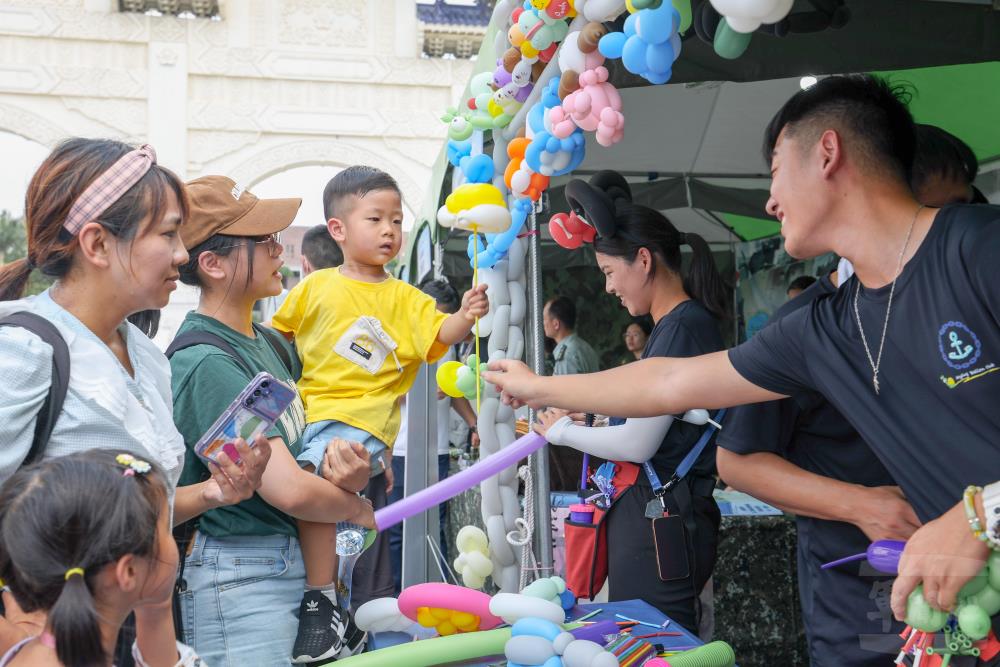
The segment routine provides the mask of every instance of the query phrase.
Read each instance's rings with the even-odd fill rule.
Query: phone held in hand
[[[234,442],[241,437],[252,447],[257,437],[272,428],[277,421],[293,401],[296,395],[295,390],[265,372],[260,372],[233,401],[230,405],[196,444],[194,448],[195,453],[203,459],[217,462],[217,455],[221,452],[225,452],[232,462],[239,463],[241,459]]]

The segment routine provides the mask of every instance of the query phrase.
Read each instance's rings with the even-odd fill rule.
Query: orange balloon
[[[511,188],[511,180],[514,174],[518,172],[525,155],[526,150],[531,141],[525,137],[518,137],[508,143],[507,153],[510,159],[504,173],[504,181],[507,187]]]
[[[542,175],[538,173],[533,173],[530,179],[530,185],[525,194],[533,201],[537,201],[542,193],[549,185],[550,177]]]

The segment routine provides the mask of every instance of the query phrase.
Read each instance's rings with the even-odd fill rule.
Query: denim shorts
[[[382,454],[388,449],[385,443],[374,436],[363,430],[335,420],[326,420],[313,423],[307,425],[302,437],[302,446],[297,459],[300,465],[312,464],[316,473],[320,474],[325,451],[330,440],[334,438],[358,442],[365,446],[370,455],[371,467],[370,477],[383,473],[385,469],[381,461]]]
[[[180,595],[185,643],[194,647],[203,660],[214,667],[244,667],[248,665],[291,665],[291,654],[298,627],[298,612],[305,585],[305,568],[297,538],[280,535],[216,538],[197,533],[191,553],[186,559],[183,579],[187,583]]]

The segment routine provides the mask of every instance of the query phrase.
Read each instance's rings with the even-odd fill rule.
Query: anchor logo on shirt
[[[965,345],[959,337],[958,333],[954,330],[949,333],[950,346],[956,351],[948,353],[948,357],[953,360],[958,361],[964,360],[966,358],[973,352],[974,348],[972,345]]]
[[[980,359],[982,352],[982,343],[978,336],[963,322],[953,320],[945,323],[938,330],[938,342],[939,352],[944,362],[951,368],[957,370],[965,370],[970,368]]]

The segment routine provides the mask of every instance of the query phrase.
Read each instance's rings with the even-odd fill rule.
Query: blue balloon
[[[670,43],[667,41],[662,43],[649,45],[646,51],[646,55],[647,71],[652,73],[669,72],[672,67],[672,63],[676,60],[673,48]]]
[[[481,153],[481,154],[462,160],[460,165],[465,176],[468,183],[488,183],[492,181],[494,173],[494,164],[492,159],[489,155]]]
[[[627,38],[625,34],[621,32],[613,32],[605,35],[599,40],[598,49],[605,57],[614,59],[621,58],[623,49]]]
[[[659,84],[668,82],[672,73],[672,65],[678,55],[676,48],[672,45],[672,41],[678,41],[677,32],[680,22],[680,16],[670,3],[663,2],[657,9],[644,9],[629,16],[625,21],[622,33],[609,33],[599,41],[599,50],[607,57],[620,59],[627,70],[635,74],[642,76],[652,83]]]
[[[461,141],[449,140],[447,144],[447,158],[450,164],[455,167],[459,167],[462,158],[467,157],[471,154],[471,141],[467,140]]]
[[[626,19],[623,26],[623,31],[626,36],[631,36],[637,34],[638,13],[630,14]]]
[[[647,44],[637,36],[631,36],[625,43],[621,58],[623,64],[630,72],[641,75],[647,71],[646,56]]]
[[[681,19],[670,3],[664,3],[657,9],[651,9],[643,10],[637,14],[638,18],[639,34],[645,41],[651,44],[657,44],[669,40],[672,33],[676,31],[676,27]]]

